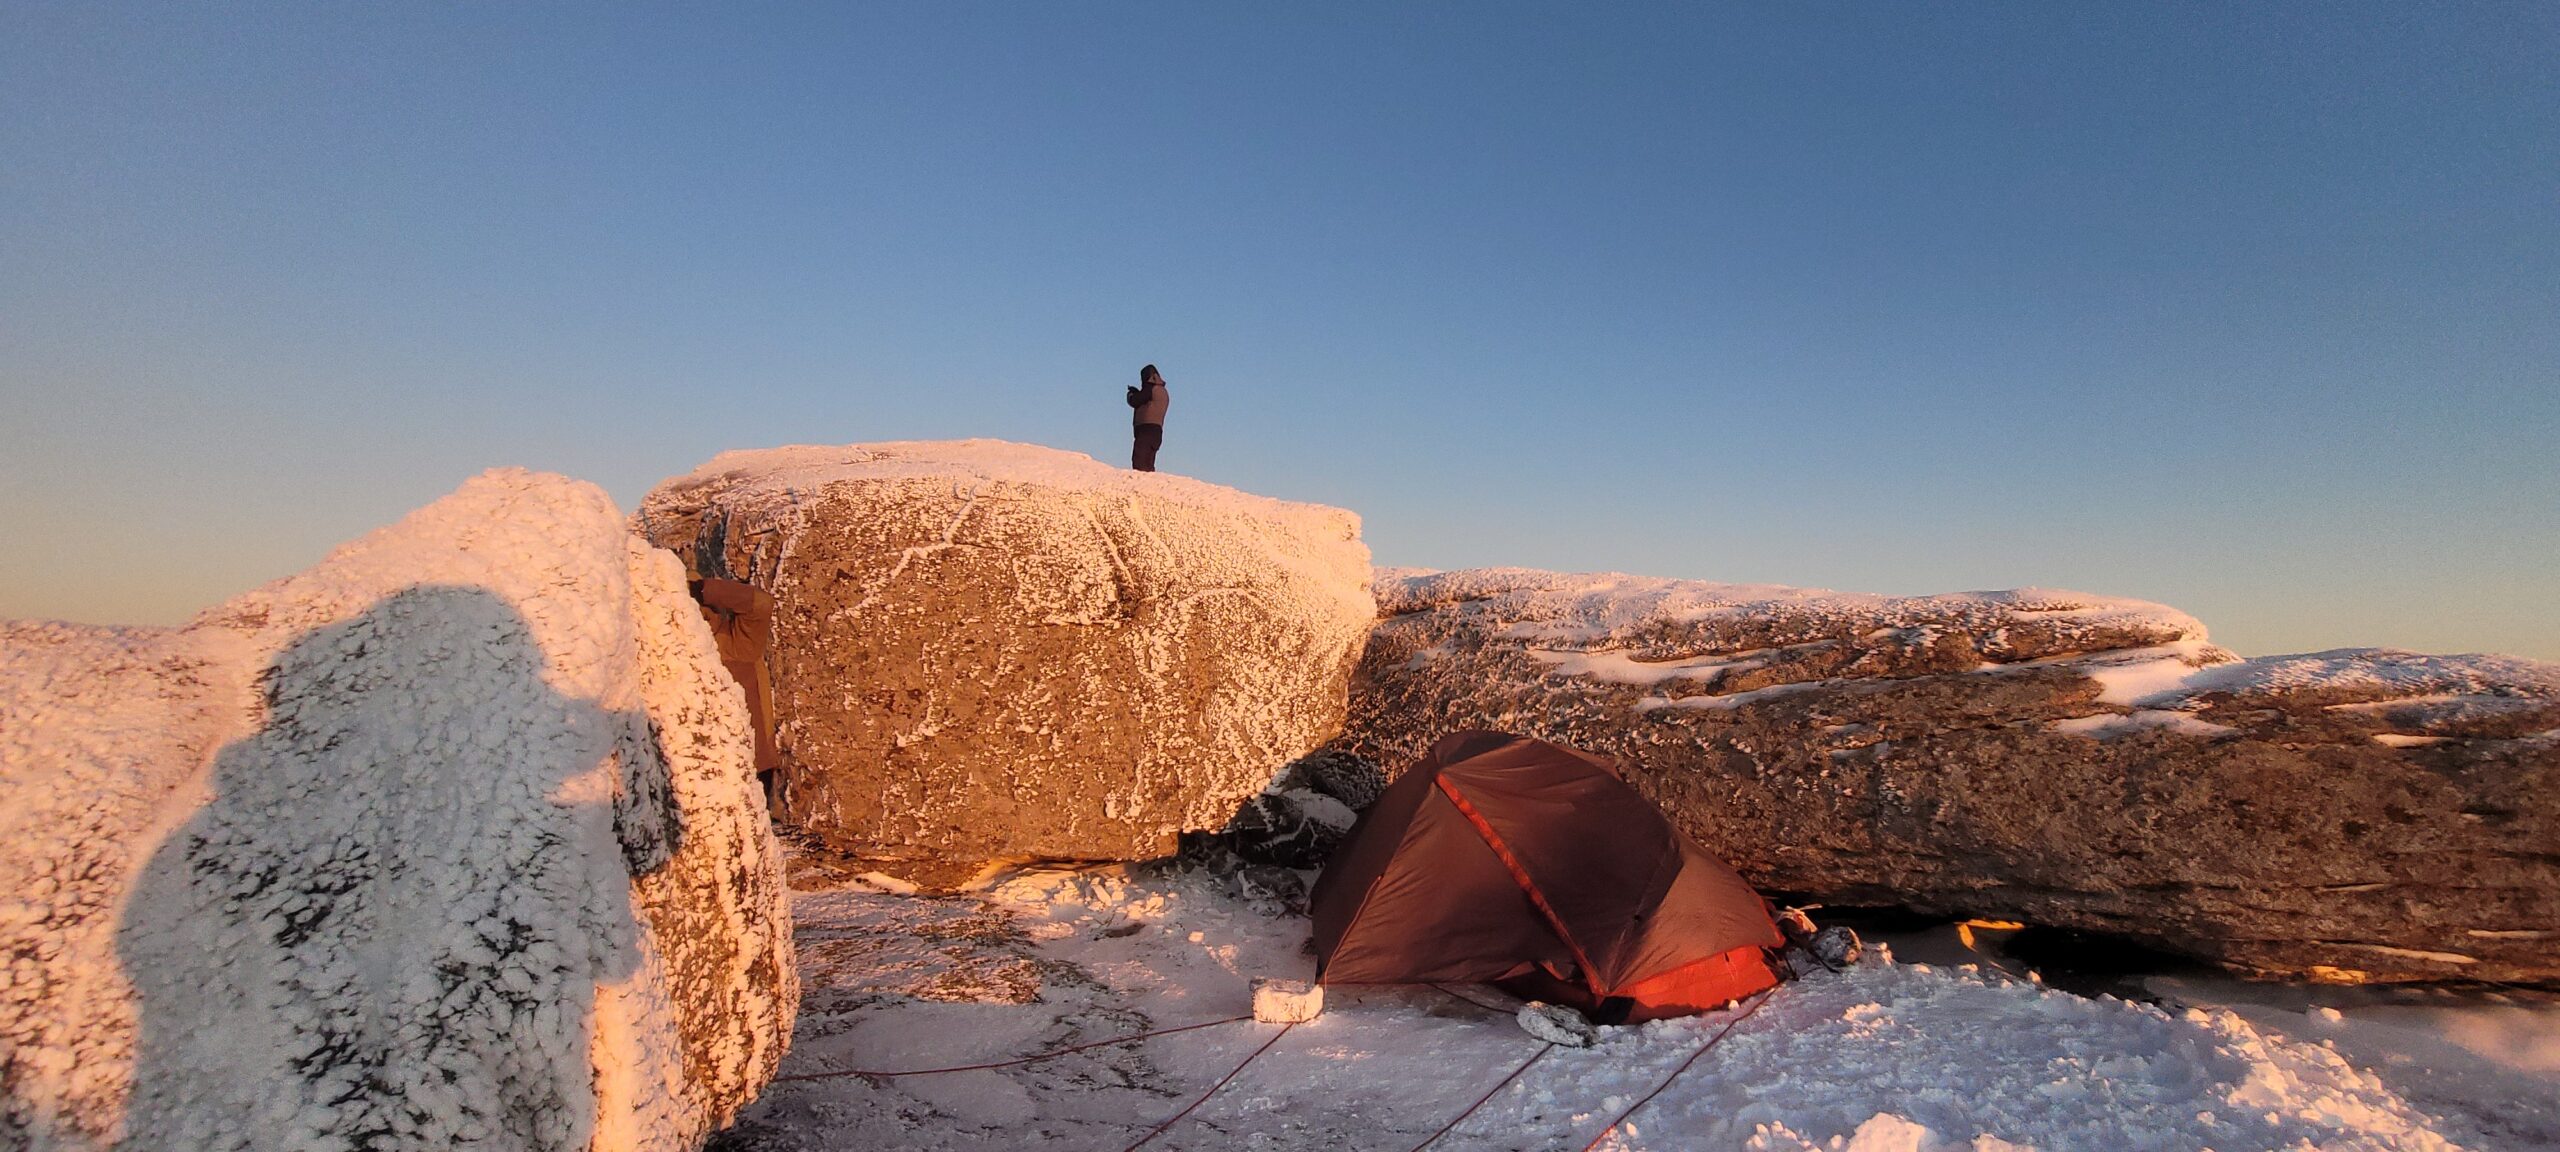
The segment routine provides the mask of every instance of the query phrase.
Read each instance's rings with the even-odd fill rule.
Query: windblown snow
[[[760,1087],[786,1045],[796,994],[775,845],[749,767],[742,699],[718,661],[673,557],[634,541],[602,491],[564,478],[503,469],[335,553],[316,569],[248,593],[179,630],[100,629],[36,623],[0,624],[0,938],[10,970],[0,1009],[7,1072],[4,1144],[35,1149],[692,1148]]]

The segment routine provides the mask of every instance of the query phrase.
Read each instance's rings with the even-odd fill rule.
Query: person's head
[[[1163,379],[1156,366],[1149,364],[1143,367],[1140,372],[1141,386],[1163,383]]]

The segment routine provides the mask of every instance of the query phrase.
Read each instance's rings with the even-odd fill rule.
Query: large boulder
[[[683,555],[698,573],[748,580],[778,601],[771,673],[785,788],[779,815],[834,848],[930,883],[990,860],[1028,857],[1134,859],[1169,854],[1180,830],[1218,828],[1286,764],[1339,731],[1349,675],[1374,616],[1367,555],[1350,512],[1271,500],[1177,476],[1127,472],[1075,454],[993,440],[732,451],[650,493],[634,521],[646,537]]]
[[[2560,981],[2560,665],[2511,658],[2355,650],[2244,661],[2212,645],[2195,619],[2158,605],[2040,589],[1904,599],[1633,577],[1484,570],[1380,575],[1381,620],[1356,678],[1344,747],[1400,768],[1449,729],[1493,727],[1612,754],[1679,825],[1766,889],[1833,901],[2004,919],[2131,938],[2245,971],[2341,980]]]
[[[35,1149],[461,1148],[691,1150],[764,1087],[788,1041],[798,995],[778,849],[753,778],[742,695],[723,670],[674,557],[636,541],[601,490],[559,477],[502,470],[338,551],[315,569],[248,593],[175,630],[0,622],[0,1061],[0,1146]]]

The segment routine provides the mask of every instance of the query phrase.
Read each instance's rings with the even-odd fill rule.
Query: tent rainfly
[[[1783,943],[1764,900],[1735,872],[1682,835],[1602,757],[1541,741],[1482,730],[1446,736],[1383,793],[1334,855],[1310,897],[1319,980],[1329,985],[1461,982],[1494,984],[1523,997],[1573,1005],[1605,1024],[1701,1013],[1777,983],[1772,951]]]

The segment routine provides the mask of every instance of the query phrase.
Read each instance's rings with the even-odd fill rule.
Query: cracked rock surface
[[[730,452],[652,492],[634,519],[636,530],[685,557],[695,572],[753,582],[778,601],[771,669],[784,788],[779,817],[836,850],[925,884],[954,884],[982,862],[1017,858],[1140,859],[1170,854],[1179,831],[1219,827],[1286,764],[1339,731],[1349,674],[1375,614],[1357,516],[1336,509],[1267,499],[1177,476],[1128,472],[1071,452],[976,439]]]
[[[2247,972],[2343,981],[2465,980],[2560,983],[2560,666],[2523,659],[2362,649],[2244,660],[2211,645],[2195,619],[2155,604],[2041,589],[1903,598],[1620,576],[1495,569],[1380,574],[1381,617],[1355,680],[1343,747],[1399,769],[1453,728],[1498,728],[1613,755],[1678,824],[1763,889],[1841,904],[1888,905],[2110,934]]]

